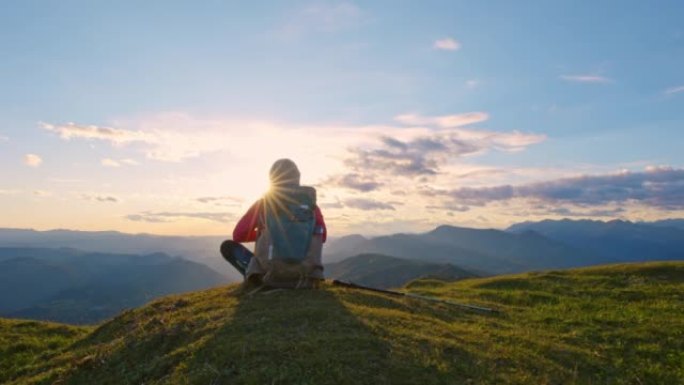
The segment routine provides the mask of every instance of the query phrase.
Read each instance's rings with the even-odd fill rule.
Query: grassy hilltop
[[[238,295],[236,285],[161,299],[139,309],[128,311],[96,328],[80,328],[46,323],[8,320],[0,322],[0,383],[21,384],[160,384],[164,383],[217,384],[674,384],[684,384],[684,262],[619,265],[468,280],[452,283],[424,280],[407,285],[409,291],[498,308],[502,313],[488,316],[444,305],[329,286],[317,291],[276,291],[248,296]]]

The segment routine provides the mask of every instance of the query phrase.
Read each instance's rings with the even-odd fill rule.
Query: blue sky
[[[483,227],[502,227],[521,220],[568,215],[579,217],[646,219],[681,215],[684,204],[683,156],[680,147],[684,140],[684,4],[679,1],[494,1],[356,2],[334,1],[249,2],[225,1],[4,1],[0,19],[0,162],[0,209],[5,210],[0,226],[13,227],[103,229],[165,233],[223,233],[261,191],[269,163],[285,155],[298,161],[306,182],[317,186],[332,227],[342,234],[357,228],[370,232],[419,231],[444,223]],[[601,186],[585,186],[581,200],[545,193],[538,183],[583,184],[587,178]],[[486,189],[511,185],[517,193],[482,201],[465,200],[463,188]],[[629,172],[646,192],[610,178]],[[203,206],[197,198],[222,198],[222,205]],[[388,136],[402,141],[401,148],[382,140]],[[377,187],[359,190],[359,181]],[[98,126],[115,130],[96,134]],[[438,117],[453,117],[449,124]]]

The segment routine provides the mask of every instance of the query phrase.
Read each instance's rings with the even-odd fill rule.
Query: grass
[[[92,329],[87,327],[78,327],[46,322],[0,319],[0,383],[4,383],[10,379],[30,372],[36,368],[39,368],[63,350],[79,339],[88,335]]]
[[[14,339],[33,341],[23,354],[3,352],[0,362],[5,381],[14,384],[328,384],[352,383],[374,384],[684,384],[684,262],[619,265],[468,280],[451,283],[431,280],[415,281],[406,287],[413,292],[498,308],[501,314],[483,315],[440,304],[330,286],[314,291],[277,291],[245,296],[232,286],[164,298],[139,309],[128,311],[92,330],[33,322],[22,328],[21,321],[2,321],[2,342]]]

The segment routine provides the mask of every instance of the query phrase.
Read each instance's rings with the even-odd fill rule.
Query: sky
[[[426,231],[443,224],[481,228],[502,228],[521,221],[569,218],[644,220],[684,217],[684,2],[678,1],[381,1],[141,1],[7,0],[1,4],[0,25],[0,227],[45,229],[114,230],[133,233],[228,236],[242,213],[268,189],[269,166],[279,158],[292,158],[301,169],[302,183],[315,186],[331,236],[358,233],[370,235]]]

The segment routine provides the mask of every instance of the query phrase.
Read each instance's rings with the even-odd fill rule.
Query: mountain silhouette
[[[540,234],[546,237],[573,247],[579,248],[597,256],[614,261],[621,262],[659,260],[675,260],[684,259],[684,230],[675,227],[617,220],[607,222],[590,220],[546,220],[538,222],[527,222],[511,226],[508,231],[520,234],[532,231]]]
[[[0,247],[31,248],[71,248],[91,252],[99,252],[117,254],[128,254],[145,255],[159,252],[204,264],[227,277],[231,281],[237,281],[241,279],[240,275],[221,258],[218,253],[219,244],[228,237],[218,236],[165,236],[146,234],[131,234],[114,231],[88,231],[58,230],[40,231],[25,229],[6,229],[0,229]]]
[[[97,322],[115,315],[124,309],[139,306],[160,296],[212,287],[227,282],[224,277],[204,265],[159,253],[143,255],[92,253],[71,249],[0,248],[0,315],[19,318],[39,319],[79,324]]]
[[[485,230],[465,228],[444,225],[424,234],[399,234],[363,239],[357,236],[338,240],[334,248],[323,250],[326,254],[326,261],[341,261],[347,257],[365,253],[379,254],[424,262],[441,263],[449,263],[477,274],[500,274],[552,268],[564,268],[611,262],[610,258],[600,258],[574,247],[548,238],[533,232],[514,233],[490,229]]]
[[[475,277],[474,274],[450,264],[442,263],[443,264],[417,261],[376,254],[362,254],[357,256],[345,259],[340,262],[326,265],[326,273],[327,277],[380,288],[392,288],[401,287],[414,279],[431,278],[449,281]]]

